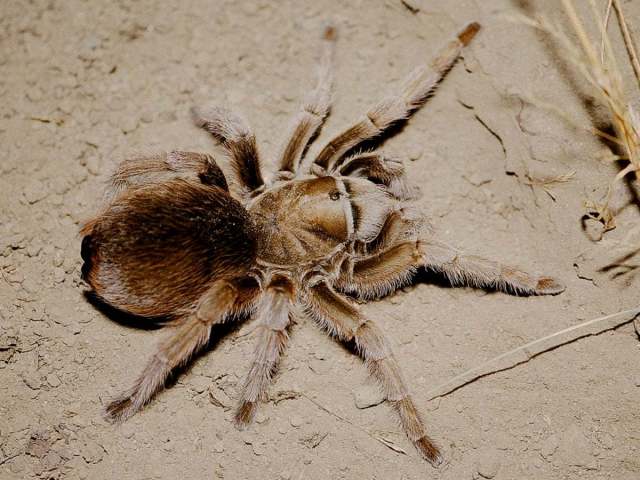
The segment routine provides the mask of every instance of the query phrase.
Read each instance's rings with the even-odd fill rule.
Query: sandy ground
[[[400,1],[140,1],[3,1],[0,6],[0,418],[0,478],[145,479],[202,478],[335,479],[640,479],[640,364],[638,338],[630,325],[556,349],[512,370],[487,377],[439,400],[425,401],[426,391],[480,362],[533,339],[592,318],[635,306],[639,281],[633,270],[599,270],[640,242],[639,207],[622,197],[618,227],[596,243],[597,226],[580,227],[585,201],[600,198],[616,169],[597,160],[606,148],[587,133],[572,128],[551,113],[522,103],[516,94],[528,92],[558,106],[579,124],[589,125],[589,90],[558,55],[557,46],[524,26],[503,21],[499,14],[545,12],[564,22],[556,1],[477,0],[444,2],[422,0],[414,14]],[[318,35],[326,18],[333,18],[339,29],[335,107],[321,137],[320,144],[378,98],[465,22],[478,19],[485,27],[434,97],[384,149],[406,157],[409,171],[425,194],[418,202],[446,239],[472,251],[558,276],[568,289],[557,297],[522,298],[464,288],[452,288],[430,278],[364,309],[385,328],[432,433],[444,449],[447,463],[437,470],[419,458],[385,403],[361,410],[355,402],[376,402],[363,364],[305,320],[299,321],[267,403],[250,429],[239,433],[231,422],[236,387],[246,370],[253,340],[246,327],[225,337],[141,413],[121,426],[108,425],[100,415],[104,401],[134,380],[162,333],[123,326],[106,317],[83,299],[77,226],[99,207],[104,182],[120,160],[134,153],[172,149],[217,151],[208,136],[191,125],[187,108],[205,102],[230,104],[249,116],[266,159],[271,159],[287,121],[312,78]],[[532,179],[577,172],[569,182],[545,190],[528,185]],[[629,19],[640,19],[640,2],[625,2]],[[617,32],[613,44],[624,52]],[[375,439],[384,437],[396,451]]]

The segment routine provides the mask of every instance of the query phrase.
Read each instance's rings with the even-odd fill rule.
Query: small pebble
[[[11,272],[7,277],[9,283],[13,283],[20,284],[24,281],[24,277],[18,270]]]
[[[94,175],[98,175],[100,173],[101,169],[100,159],[97,156],[93,155],[87,159],[86,167],[90,174]]]
[[[153,112],[148,110],[146,111],[144,111],[140,117],[140,121],[144,123],[149,123],[153,122],[154,119]]]
[[[41,385],[41,380],[39,375],[35,372],[32,372],[25,374],[22,378],[24,382],[29,388],[33,390],[37,390],[40,389]]]
[[[191,389],[198,393],[202,393],[207,390],[211,383],[211,379],[203,376],[195,376],[190,379],[190,385]]]
[[[52,373],[52,374],[47,375],[46,379],[48,384],[52,387],[54,388],[59,387],[61,383],[59,378],[56,374]]]
[[[600,241],[604,234],[605,230],[604,225],[600,222],[594,219],[589,218],[584,221],[584,226],[585,234],[593,241]]]
[[[303,418],[297,415],[293,415],[290,419],[290,423],[293,427],[297,428],[301,426],[303,423]]]
[[[63,283],[66,275],[64,270],[60,267],[56,267],[54,270],[54,281],[57,283]]]
[[[42,245],[34,243],[30,243],[32,244],[29,244],[26,250],[27,255],[30,257],[34,257],[38,256],[38,255],[42,249]]]
[[[24,282],[22,284],[23,289],[29,293],[34,293],[40,290],[41,287],[34,279],[30,278],[26,278]]]
[[[543,441],[540,452],[541,456],[546,460],[549,461],[550,457],[555,453],[558,448],[559,444],[557,436],[553,434]]]
[[[364,409],[372,407],[381,404],[384,400],[384,396],[380,390],[376,385],[364,385],[356,389],[353,393],[354,399],[356,407],[360,409]]]
[[[258,424],[262,424],[266,423],[269,419],[269,417],[264,413],[260,411],[256,414],[255,421]]]
[[[47,195],[47,191],[44,185],[41,181],[35,180],[27,186],[24,190],[24,195],[29,204],[33,204],[38,202],[44,199]]]
[[[477,472],[480,477],[486,479],[493,479],[497,474],[500,467],[500,462],[493,458],[483,458],[479,463],[477,467]]]
[[[418,146],[419,145],[410,146],[407,152],[407,157],[412,161],[416,161],[420,159],[423,155],[424,152],[422,147]]]
[[[60,267],[62,266],[64,261],[64,257],[60,251],[56,251],[53,258],[53,265],[56,267]]]
[[[254,443],[252,446],[253,453],[257,456],[263,456],[266,451],[265,445],[260,443],[261,444]]]
[[[219,441],[214,442],[213,447],[213,451],[216,453],[223,453],[225,449],[224,450],[224,445],[222,441],[221,440],[217,440]]]

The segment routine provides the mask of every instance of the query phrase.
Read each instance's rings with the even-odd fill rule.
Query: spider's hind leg
[[[288,338],[287,329],[291,321],[292,309],[294,298],[293,287],[289,281],[282,277],[275,277],[266,288],[257,306],[256,333],[257,338],[252,362],[240,395],[240,402],[235,415],[236,425],[241,428],[250,423],[255,415],[259,401],[265,400],[267,390],[276,371],[281,356],[287,344]]]
[[[191,111],[194,123],[208,132],[220,142],[230,156],[232,165],[245,194],[261,187],[264,183],[262,175],[256,140],[255,136],[245,120],[228,109],[223,107],[201,108],[193,107]]]
[[[180,176],[194,176],[200,179],[204,184],[218,187],[228,191],[227,181],[223,173],[211,155],[195,152],[171,151],[148,156],[138,156],[123,160],[111,177],[109,187],[107,191],[107,199],[111,200],[127,189],[132,189],[169,178]]]
[[[362,315],[356,305],[338,294],[328,284],[322,283],[309,289],[307,293],[307,306],[309,315],[323,328],[343,342],[354,341],[358,352],[365,362],[371,374],[381,386],[387,400],[398,413],[403,429],[408,437],[424,457],[437,467],[442,461],[440,452],[426,433],[425,425],[413,401],[403,378],[400,366],[395,358],[383,333],[375,323]]]
[[[105,409],[106,417],[114,421],[122,421],[132,416],[144,406],[164,385],[171,372],[177,367],[184,364],[207,343],[213,325],[224,321],[231,316],[244,312],[251,308],[257,289],[240,283],[235,284],[229,281],[220,281],[215,283],[201,299],[194,311],[172,322],[171,334],[161,341],[156,352],[132,387],[111,401]]]

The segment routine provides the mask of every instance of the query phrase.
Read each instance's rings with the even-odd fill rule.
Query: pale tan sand
[[[632,480],[640,477],[640,349],[632,324],[549,352],[518,367],[480,380],[439,400],[425,401],[429,389],[498,354],[580,322],[638,306],[640,280],[632,273],[615,277],[598,269],[640,245],[638,206],[628,206],[618,216],[618,227],[594,244],[580,227],[584,201],[601,198],[616,169],[596,160],[606,148],[587,133],[572,128],[552,113],[521,103],[515,95],[526,92],[558,106],[579,123],[590,122],[582,97],[589,93],[579,75],[560,61],[554,44],[532,29],[500,20],[500,14],[531,13],[524,0],[410,1],[421,9],[414,14],[399,0],[248,2],[197,1],[90,2],[70,1],[3,2],[0,10],[0,478],[173,479],[177,478],[274,479],[599,479]],[[79,285],[80,247],[77,224],[98,209],[103,183],[119,160],[133,153],[175,148],[217,152],[208,136],[191,125],[188,108],[201,101],[230,102],[251,120],[266,158],[275,153],[288,120],[313,77],[318,34],[327,17],[339,25],[335,106],[319,142],[328,139],[466,23],[477,19],[484,28],[430,102],[384,148],[407,158],[409,172],[425,193],[418,203],[446,239],[469,250],[558,276],[568,288],[558,297],[519,298],[497,293],[443,287],[431,279],[365,308],[387,331],[433,437],[442,445],[448,463],[437,471],[418,457],[386,404],[358,410],[354,401],[367,403],[369,379],[361,362],[304,320],[294,328],[292,341],[271,393],[282,401],[262,406],[255,425],[243,433],[233,428],[231,407],[253,345],[247,328],[225,338],[140,414],[120,427],[109,425],[101,417],[102,402],[132,382],[162,332],[133,329],[114,322],[85,302]],[[550,188],[555,200],[528,179],[572,173],[576,176]],[[640,2],[627,2],[624,9],[636,39],[640,36]],[[530,1],[561,23],[559,1]],[[625,52],[614,21],[610,22],[613,45]],[[381,436],[406,456],[374,439]],[[634,84],[632,70],[624,67],[629,86]]]

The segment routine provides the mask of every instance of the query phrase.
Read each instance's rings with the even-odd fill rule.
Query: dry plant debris
[[[624,177],[640,172],[640,118],[625,95],[625,85],[606,29],[612,8],[616,11],[631,65],[636,75],[640,80],[640,65],[622,8],[618,0],[610,0],[604,17],[599,13],[593,0],[589,0],[593,18],[601,32],[601,46],[599,55],[596,41],[589,36],[572,0],[562,0],[562,5],[568,17],[572,32],[578,39],[577,45],[567,34],[565,29],[549,18],[540,15],[535,18],[520,17],[520,21],[549,34],[560,43],[571,62],[591,87],[598,101],[608,109],[610,121],[614,131],[613,135],[593,126],[585,128],[612,145],[612,155],[607,159],[613,162],[622,162],[623,166],[611,182],[603,202],[586,202],[587,216],[601,222],[604,226],[605,231],[615,228],[615,213],[610,204],[613,193]],[[559,108],[525,96],[524,100],[552,111],[571,123],[576,124]]]
[[[587,321],[533,341],[493,358],[455,377],[449,381],[434,388],[426,395],[429,400],[445,396],[483,377],[513,368],[527,362],[541,354],[588,336],[597,335],[635,320],[640,313],[640,306],[635,308]]]

